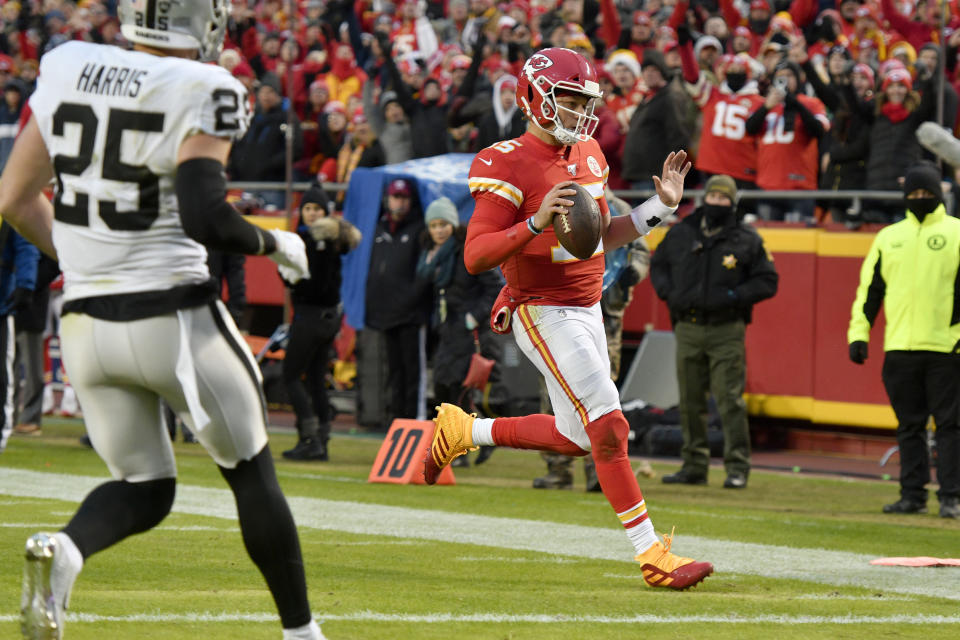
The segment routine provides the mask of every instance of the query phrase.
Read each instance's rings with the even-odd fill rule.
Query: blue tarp
[[[348,324],[357,329],[363,328],[365,316],[365,288],[376,225],[380,216],[385,186],[391,179],[404,178],[414,181],[422,210],[426,210],[430,203],[442,196],[450,198],[457,206],[461,221],[466,224],[473,212],[474,203],[468,190],[467,177],[474,154],[447,154],[373,169],[357,167],[351,175],[344,206],[344,217],[362,232],[363,238],[359,247],[344,256],[341,294]]]

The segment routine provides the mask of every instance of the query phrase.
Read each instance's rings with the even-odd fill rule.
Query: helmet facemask
[[[541,96],[539,114],[535,113],[526,98],[523,97],[524,106],[536,124],[551,134],[561,145],[571,145],[589,140],[592,136],[598,123],[598,117],[593,114],[596,102],[602,95],[597,83],[588,80],[583,86],[572,82],[562,81],[551,84],[547,78],[540,76],[529,84]],[[557,102],[558,95],[571,94],[586,96],[588,100],[583,113],[563,106]],[[570,117],[576,118],[576,125],[572,128],[565,127],[561,118],[561,113],[565,113]],[[552,129],[547,128],[550,122],[554,125]],[[548,87],[545,91],[543,85]]]

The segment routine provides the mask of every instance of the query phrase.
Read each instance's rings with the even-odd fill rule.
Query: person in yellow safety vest
[[[908,168],[904,182],[906,218],[879,231],[861,268],[860,282],[852,308],[848,334],[850,360],[860,365],[868,358],[869,332],[883,304],[886,318],[882,380],[898,421],[897,436],[901,465],[901,499],[883,507],[883,513],[902,514],[927,513],[927,485],[930,479],[930,463],[926,432],[927,420],[932,413],[936,424],[938,498],[941,518],[960,518],[960,424],[960,271],[960,220],[946,215],[938,167],[924,160]]]

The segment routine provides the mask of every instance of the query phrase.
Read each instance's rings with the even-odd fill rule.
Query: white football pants
[[[514,316],[513,333],[518,346],[544,377],[556,420],[556,427],[559,432],[586,451],[591,451],[591,444],[585,429],[586,425],[604,415],[620,408],[618,391],[610,376],[610,367],[600,303],[588,307],[519,305]]]
[[[233,469],[239,461],[252,459],[267,444],[265,404],[259,367],[222,303],[217,301],[211,304],[135,321],[111,322],[75,312],[63,316],[61,323],[63,361],[82,408],[89,438],[115,479],[138,482],[177,476],[172,444],[161,411],[161,397],[191,429],[219,466]]]

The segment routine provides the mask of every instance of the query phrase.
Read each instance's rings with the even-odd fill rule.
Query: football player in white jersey
[[[221,47],[229,9],[228,0],[120,0],[119,9],[123,35],[134,44],[134,51],[73,40],[42,57],[38,87],[29,102],[33,113],[19,137],[0,182],[0,214],[43,251],[58,258],[65,277],[62,328],[63,359],[84,410],[87,433],[114,478],[89,494],[62,532],[33,535],[27,542],[21,620],[26,639],[60,639],[72,584],[87,558],[131,535],[151,529],[164,519],[174,502],[176,470],[172,446],[161,417],[160,402],[164,399],[198,436],[235,494],[242,535],[248,553],[264,576],[279,611],[284,640],[324,638],[309,608],[302,557],[295,524],[277,480],[267,443],[265,407],[258,367],[209,281],[205,248],[272,257],[290,280],[308,276],[304,244],[295,233],[264,231],[246,222],[227,202],[223,169],[232,141],[245,133],[249,118],[244,87],[222,68],[197,61],[215,59]],[[40,192],[53,178],[57,182],[53,204]]]

